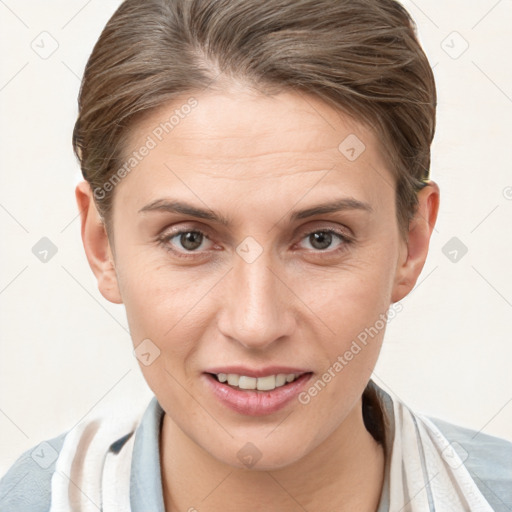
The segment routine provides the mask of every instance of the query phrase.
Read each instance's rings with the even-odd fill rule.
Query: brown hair
[[[198,92],[211,85],[222,91],[223,84],[236,81],[267,93],[294,90],[314,95],[336,109],[369,126],[377,136],[390,170],[395,175],[397,220],[401,235],[405,237],[418,203],[416,192],[428,183],[430,163],[430,146],[435,132],[436,92],[432,70],[416,36],[416,26],[406,10],[394,0],[175,0],[125,0],[106,25],[87,63],[79,96],[79,113],[73,133],[73,146],[81,164],[82,174],[95,192],[95,202],[109,232],[114,188],[105,186],[123,163],[123,154],[130,129],[139,118],[177,97]]]

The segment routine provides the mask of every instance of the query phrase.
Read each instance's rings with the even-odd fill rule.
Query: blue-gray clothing
[[[512,512],[512,443],[505,440],[448,423],[434,418],[430,418],[442,433],[454,447],[464,453],[464,464],[483,495],[496,512]],[[154,396],[144,413],[142,419],[135,432],[135,440],[131,465],[130,482],[130,500],[132,512],[165,512],[163,501],[159,451],[159,435],[164,412]],[[22,454],[0,481],[0,512],[46,512],[50,509],[51,495],[51,480],[55,467],[55,461],[45,468],[36,462],[38,453],[42,453],[41,444]],[[392,405],[388,395],[382,389],[377,388],[380,405],[388,426],[385,433],[386,467],[384,483],[380,502],[377,512],[389,512],[389,495],[390,483],[389,462],[391,458],[394,423]],[[46,451],[55,450],[54,454],[60,452],[66,433],[47,441],[51,448],[45,447]],[[111,445],[111,450],[118,451],[130,436],[125,436]]]

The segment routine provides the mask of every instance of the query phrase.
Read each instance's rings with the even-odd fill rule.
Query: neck
[[[329,437],[302,459],[283,468],[271,471],[259,471],[235,468],[216,460],[185,435],[166,413],[161,430],[160,449],[163,492],[166,512],[173,512],[196,509],[207,512],[216,512],[239,509],[254,512],[273,510],[288,512],[300,510],[322,510],[329,509],[343,511],[354,510],[376,512],[379,503],[384,475],[384,450],[366,429],[363,422],[361,400],[346,419]]]

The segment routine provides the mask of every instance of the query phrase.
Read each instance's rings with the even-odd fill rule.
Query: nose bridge
[[[269,251],[263,251],[254,261],[235,254],[233,270],[230,274],[230,280],[226,289],[224,305],[219,326],[224,335],[237,341],[248,348],[264,348],[276,340],[291,334],[293,327],[293,319],[291,299],[283,296],[286,291],[284,286],[276,276],[276,272]]]

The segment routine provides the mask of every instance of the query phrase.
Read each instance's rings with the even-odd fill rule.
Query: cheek
[[[371,376],[379,355],[386,328],[393,271],[392,258],[378,258],[375,250],[375,256],[356,262],[335,273],[327,274],[321,279],[317,279],[316,293],[311,291],[311,286],[303,285],[303,293],[309,292],[308,296],[313,310],[329,328],[327,336],[321,336],[317,333],[317,353],[322,353],[323,365],[306,390],[299,397],[299,401],[308,413],[304,418],[307,429],[311,432],[317,432],[314,443],[330,433],[344,420],[346,415],[353,407]],[[327,419],[325,411],[329,411]]]
[[[358,252],[363,256],[355,255],[347,259],[345,263],[336,269],[332,268],[325,271],[305,274],[295,280],[299,296],[303,298],[304,302],[326,326],[330,328],[331,334],[346,340],[357,335],[361,330],[371,325],[378,319],[380,314],[385,314],[389,308],[394,274],[393,258],[384,254],[392,254],[391,250],[366,250]]]
[[[148,365],[143,364],[139,365],[146,381],[156,395],[168,394],[173,397],[173,404],[181,403],[183,388],[192,376],[187,361],[193,359],[199,348],[197,341],[201,336],[204,326],[211,320],[206,308],[208,290],[212,288],[210,280],[193,277],[193,272],[172,271],[168,268],[157,266],[153,267],[146,265],[143,273],[135,273],[129,277],[125,275],[122,293],[134,348],[144,341],[149,339],[157,347],[158,356]],[[187,405],[186,400],[182,405],[185,411]]]
[[[143,254],[124,261],[120,267],[119,275],[120,287],[134,345],[147,338],[152,339],[162,349],[185,353],[188,349],[188,339],[193,340],[191,333],[200,329],[201,324],[207,320],[206,299],[216,280],[215,273],[194,268],[174,270],[160,261],[156,262],[145,260]]]

